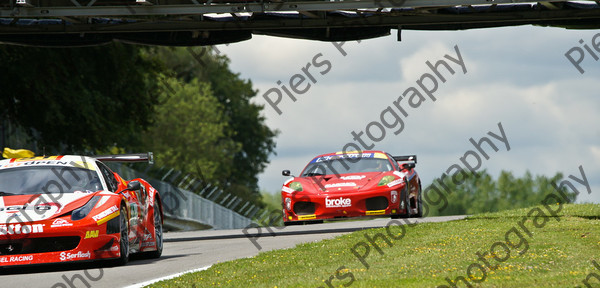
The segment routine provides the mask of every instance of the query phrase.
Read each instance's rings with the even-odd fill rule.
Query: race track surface
[[[262,251],[294,247],[296,244],[330,238],[347,233],[364,229],[384,227],[391,221],[388,217],[368,220],[326,223],[300,226],[257,228],[230,230],[210,230],[187,232],[177,232],[165,233],[165,242],[163,256],[158,259],[139,259],[133,258],[126,266],[118,267],[105,267],[100,264],[88,263],[81,263],[65,265],[49,265],[33,267],[17,267],[0,269],[0,287],[30,287],[61,288],[84,287],[105,288],[124,287],[171,275],[182,272],[209,266],[216,263],[253,256]],[[462,219],[466,216],[436,217],[400,219],[403,223],[441,222]]]

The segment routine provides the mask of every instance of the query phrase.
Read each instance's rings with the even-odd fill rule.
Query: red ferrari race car
[[[325,219],[371,216],[391,216],[392,218],[413,216],[422,217],[421,182],[418,175],[414,169],[417,161],[416,155],[402,156],[394,156],[382,151],[360,151],[356,152],[339,152],[320,155],[311,160],[298,177],[294,176],[286,181],[281,189],[284,225],[321,221]],[[290,176],[290,170],[285,170],[281,173],[285,176]]]
[[[114,155],[93,157],[77,156],[57,156],[0,160],[0,266],[5,266],[113,259],[110,264],[124,264],[128,261],[130,253],[140,252],[149,257],[159,258],[163,248],[163,215],[159,193],[147,182],[142,179],[124,180],[100,161],[150,161],[153,154],[138,154]]]

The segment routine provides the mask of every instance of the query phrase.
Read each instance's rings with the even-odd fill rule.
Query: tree
[[[167,78],[160,82],[165,86],[160,95],[161,103],[157,108],[154,125],[150,128],[143,139],[147,139],[155,154],[157,164],[173,168],[190,173],[201,174],[215,184],[220,184],[218,179],[226,179],[232,172],[234,154],[240,150],[240,145],[232,140],[230,130],[223,114],[223,107],[212,94],[209,84],[200,82],[196,80],[186,83],[174,78]]]
[[[251,102],[256,93],[251,82],[230,71],[227,57],[202,52],[206,48],[184,48],[144,47],[114,43],[109,45],[83,48],[36,48],[16,46],[0,46],[1,85],[2,89],[0,123],[8,122],[22,128],[37,144],[37,153],[41,154],[42,146],[46,153],[90,153],[119,148],[128,151],[148,150],[156,152],[157,162],[190,173],[201,175],[203,179],[245,199],[261,205],[258,189],[258,174],[264,170],[270,154],[274,153],[276,132],[267,127],[261,113],[264,107]]]
[[[228,69],[229,61],[225,56],[217,56],[214,61],[208,62],[206,76],[213,85],[214,94],[225,107],[225,112],[229,117],[230,128],[235,132],[232,138],[236,142],[241,144],[242,149],[234,155],[235,168],[228,181],[231,185],[229,191],[242,191],[259,196],[258,192],[258,174],[265,170],[269,155],[274,152],[275,146],[274,138],[278,132],[270,129],[265,123],[265,118],[260,114],[264,106],[253,103],[250,100],[257,95],[257,91],[252,89],[252,81],[239,79],[239,74],[235,74]]]
[[[515,178],[509,171],[502,171],[495,182],[486,170],[477,172],[469,172],[465,171],[464,178],[453,181],[452,177],[436,178],[425,190],[424,200],[428,203],[430,216],[441,215],[454,215],[471,214],[487,212],[495,212],[510,209],[523,208],[538,205],[550,194],[555,194],[556,190],[551,184],[561,182],[563,175],[557,172],[553,177],[538,176],[534,179],[528,170],[522,178]],[[562,192],[569,196],[565,203],[571,203],[575,201],[576,194],[567,190],[563,186]],[[442,188],[438,181],[442,182],[448,191]]]
[[[44,146],[47,152],[68,153],[104,149],[117,143],[121,146],[128,146],[138,143],[139,133],[151,124],[151,116],[157,103],[156,78],[161,69],[157,62],[143,56],[140,47],[114,43],[107,46],[79,48],[57,48],[53,49],[0,45],[0,86],[2,90],[1,105],[3,119],[22,127],[38,142],[38,154]]]
[[[188,83],[196,79],[201,82],[210,83],[212,94],[222,106],[224,119],[228,124],[226,128],[232,140],[239,145],[240,149],[233,154],[233,160],[229,175],[219,180],[225,190],[248,199],[260,200],[261,196],[258,190],[258,176],[265,168],[270,154],[274,153],[275,145],[274,138],[278,132],[270,129],[265,123],[265,118],[261,114],[264,106],[252,103],[251,99],[257,95],[257,91],[252,88],[252,81],[241,79],[239,74],[232,72],[229,67],[229,60],[226,56],[216,55],[204,47],[188,48],[171,48],[159,47],[152,51],[153,55],[162,60],[176,78]]]

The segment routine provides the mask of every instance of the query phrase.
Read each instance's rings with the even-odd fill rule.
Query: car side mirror
[[[128,183],[126,190],[131,191],[140,190],[141,188],[141,183],[138,181],[132,181]]]
[[[406,163],[402,165],[403,169],[412,169],[416,167],[416,164],[414,163]]]
[[[290,176],[291,174],[290,170],[283,170],[282,173],[283,176]]]

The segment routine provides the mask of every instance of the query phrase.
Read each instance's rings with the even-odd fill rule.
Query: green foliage
[[[509,171],[502,171],[496,182],[485,170],[472,173],[467,171],[453,179],[452,177],[436,178],[424,191],[424,200],[429,206],[429,216],[459,215],[501,211],[510,209],[521,208],[539,205],[547,195],[556,193],[555,187],[550,183],[558,183],[564,177],[560,172],[550,178],[543,176],[532,176],[530,172],[526,172],[522,178],[515,178]],[[562,192],[569,196],[567,203],[574,202],[576,194],[562,187]],[[447,186],[447,190],[442,187]]]
[[[86,150],[104,149],[115,144],[128,147],[138,143],[140,132],[151,124],[151,116],[158,98],[155,80],[161,68],[156,61],[143,56],[140,47],[115,43],[109,45],[98,47],[52,49],[3,45],[0,49],[0,60],[2,96],[0,100],[1,110],[5,120],[24,128],[32,138],[38,141],[38,154],[45,146],[47,151],[55,151],[59,153],[73,153]]]
[[[265,207],[269,212],[269,213],[265,220],[261,220],[264,222],[259,224],[270,226],[283,226],[283,219],[282,206],[281,193],[270,193],[265,191],[261,191],[262,201],[265,205]]]
[[[228,68],[229,59],[219,56],[207,66],[207,77],[213,86],[215,95],[225,107],[225,114],[229,116],[230,127],[234,131],[233,140],[242,145],[242,149],[234,155],[235,167],[229,181],[237,184],[236,190],[246,189],[251,193],[258,190],[258,174],[264,171],[270,154],[274,153],[275,145],[274,138],[278,132],[272,130],[264,124],[265,118],[260,113],[264,107],[250,101],[257,93],[252,87],[252,82],[239,79],[239,75],[231,72]]]
[[[161,81],[164,87],[160,96],[161,105],[157,106],[154,125],[150,127],[144,138],[148,141],[156,155],[157,165],[170,167],[190,173],[199,174],[219,185],[218,179],[224,179],[230,174],[233,164],[233,154],[240,150],[240,145],[231,140],[231,133],[222,111],[222,106],[212,94],[209,84],[200,82],[196,80],[186,83],[174,78],[166,78]]]
[[[279,193],[270,193],[265,191],[261,191],[261,193],[263,201],[267,206],[270,210],[276,210],[276,209],[280,210],[282,209],[282,205],[281,194]]]
[[[11,130],[25,131],[38,146],[35,152],[41,155],[43,146],[46,153],[102,153],[118,148],[126,151],[153,150],[159,164],[197,175],[207,182],[218,185],[226,191],[263,206],[258,188],[258,174],[264,170],[270,154],[274,153],[276,132],[265,125],[265,118],[260,114],[264,107],[251,102],[256,93],[251,82],[230,71],[228,57],[208,53],[205,47],[193,48],[144,47],[115,43],[98,47],[53,49],[12,46],[0,46],[0,60],[2,96],[0,100],[1,122],[11,124]]]
[[[215,55],[205,47],[187,48],[176,48],[158,47],[152,49],[150,54],[163,62],[168,69],[170,74],[184,83],[191,83],[196,80],[200,82],[209,83],[212,96],[217,100],[220,105],[214,107],[222,112],[222,119],[226,124],[223,128],[223,134],[235,143],[238,149],[232,149],[228,150],[232,159],[226,158],[222,167],[224,172],[211,177],[202,169],[206,180],[210,182],[218,182],[226,192],[235,194],[256,203],[261,202],[261,196],[258,190],[258,174],[265,169],[270,154],[274,153],[275,145],[274,138],[277,133],[265,125],[265,118],[260,114],[264,107],[251,102],[252,98],[256,96],[257,92],[253,90],[251,81],[242,79],[239,74],[232,72],[229,68],[229,59],[224,56]],[[191,163],[200,163],[204,158],[191,153],[186,160]],[[202,151],[205,146],[196,146],[197,151]],[[204,137],[200,134],[190,135],[190,137]]]

